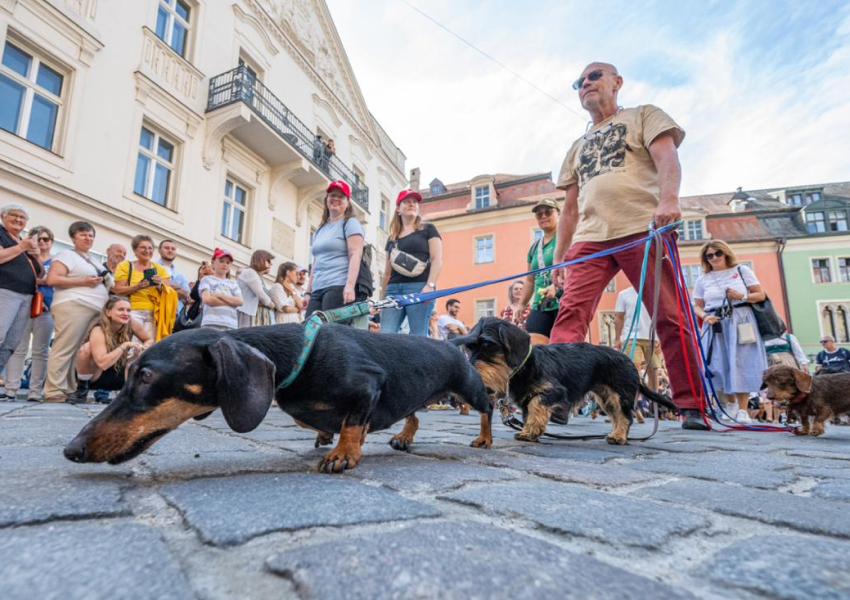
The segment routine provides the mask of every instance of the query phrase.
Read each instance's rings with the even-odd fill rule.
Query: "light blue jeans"
[[[381,314],[381,333],[398,333],[399,329],[405,318],[407,317],[410,334],[427,337],[430,314],[436,302],[432,300],[427,302],[398,309],[382,309]],[[421,292],[425,286],[426,282],[414,282],[412,283],[400,283],[388,284],[385,296],[396,296]]]

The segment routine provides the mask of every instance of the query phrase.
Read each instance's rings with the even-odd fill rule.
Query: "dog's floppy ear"
[[[795,384],[799,391],[805,393],[811,392],[812,376],[807,373],[803,371],[798,369],[794,369]]]
[[[477,339],[481,332],[483,325],[484,318],[482,317],[476,325],[470,330],[467,335],[446,340],[455,345],[460,346],[467,345]]]
[[[216,390],[219,406],[228,425],[238,433],[248,432],[256,428],[262,421],[268,411],[275,393],[275,366],[265,355],[244,343],[226,336],[207,347],[216,369]]]

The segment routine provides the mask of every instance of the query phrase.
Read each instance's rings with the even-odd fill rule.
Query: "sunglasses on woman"
[[[592,82],[600,79],[604,75],[605,71],[601,69],[596,69],[598,70],[591,71],[587,76],[581,77],[574,82],[572,86],[574,90],[579,90],[582,86],[586,79]]]
[[[48,242],[52,241],[52,239],[48,237],[39,237],[38,240],[40,242]]]
[[[725,255],[722,251],[717,251],[715,252],[707,252],[705,255],[706,259],[715,258],[719,258]]]

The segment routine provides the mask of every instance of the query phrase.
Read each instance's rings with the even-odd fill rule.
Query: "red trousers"
[[[642,262],[645,249],[642,245],[607,256],[584,261],[567,268],[564,292],[560,301],[559,312],[550,336],[550,342],[555,343],[585,341],[589,327],[604,289],[612,278],[622,269],[636,290],[639,288]],[[674,401],[679,408],[698,408],[699,403],[691,389],[688,374],[690,364],[690,376],[697,394],[701,393],[701,384],[694,352],[693,339],[686,326],[683,332],[687,355],[687,361],[682,350],[677,310],[676,289],[672,264],[665,251],[663,257],[656,328],[665,360]],[[573,245],[567,254],[566,260],[571,260],[630,242],[645,235],[641,233],[623,238],[601,242],[579,242]],[[652,244],[649,257],[643,296],[648,312],[652,314],[655,301],[654,291],[656,243]],[[626,323],[630,323],[631,315],[626,315]]]

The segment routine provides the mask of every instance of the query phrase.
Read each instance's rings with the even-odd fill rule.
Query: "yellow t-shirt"
[[[151,285],[130,295],[130,300],[131,308],[135,310],[153,310],[154,306],[150,297],[159,293],[155,285]],[[114,273],[114,280],[119,283],[126,283],[128,279],[130,261],[125,261],[118,264]],[[137,269],[134,267],[132,271],[132,276],[130,281],[130,285],[136,285],[144,278],[144,270]],[[162,266],[156,263],[152,263],[152,268],[156,268],[158,275],[164,280],[169,279],[170,275]]]
[[[617,114],[594,126],[572,145],[562,165],[557,185],[560,190],[577,183],[579,188],[578,203],[579,219],[572,242],[611,240],[646,231],[659,202],[658,174],[648,149],[651,143],[662,133],[670,132],[678,148],[686,134],[665,112],[651,104],[634,108],[622,109]]]

